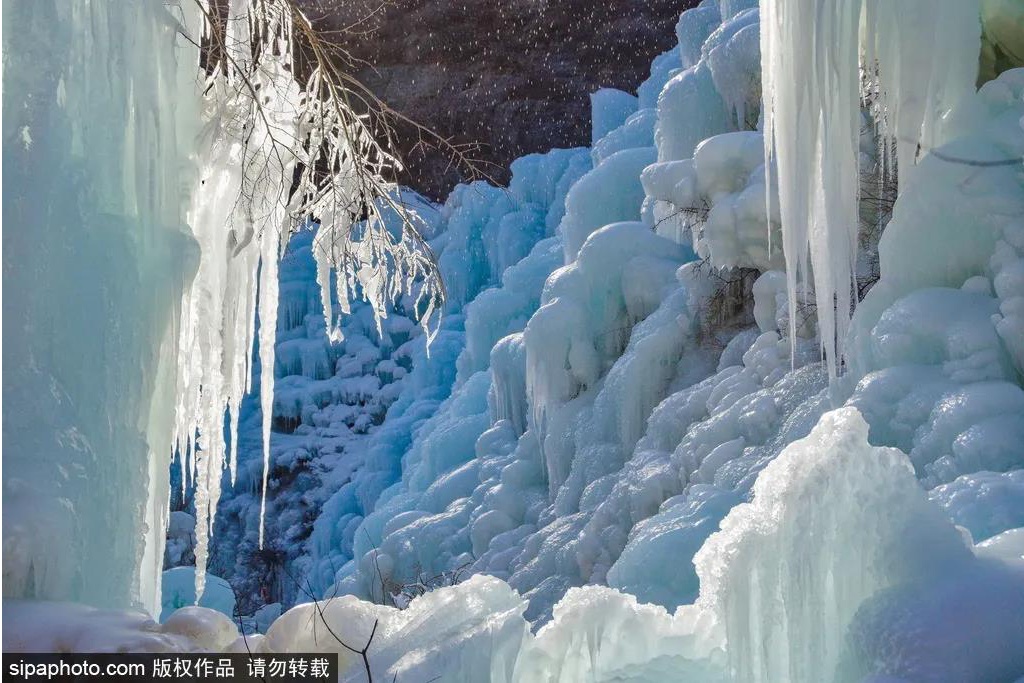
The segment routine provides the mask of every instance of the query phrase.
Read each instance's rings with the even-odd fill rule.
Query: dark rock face
[[[355,59],[366,62],[356,67],[358,78],[391,107],[454,142],[482,144],[472,155],[481,160],[480,169],[495,182],[508,181],[508,163],[524,154],[559,147],[586,145],[590,142],[589,93],[603,86],[633,91],[646,78],[652,58],[675,45],[674,26],[680,13],[697,0],[386,0],[382,7],[381,0],[298,0],[318,28],[346,29],[340,39]],[[452,167],[447,154],[418,145],[415,131],[402,126],[400,150],[409,167],[402,181],[435,198],[443,197],[466,173]]]

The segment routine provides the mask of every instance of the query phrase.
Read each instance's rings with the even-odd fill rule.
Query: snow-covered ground
[[[592,97],[594,138],[591,150],[558,150],[516,161],[510,189],[462,185],[438,208],[413,197],[448,288],[449,306],[430,346],[400,300],[380,326],[367,305],[343,317],[343,341],[329,342],[311,231],[294,238],[279,270],[266,545],[258,551],[264,396],[242,406],[236,478],[219,502],[209,568],[235,586],[239,608],[264,630],[243,643],[252,650],[337,650],[345,680],[364,680],[362,662],[344,645],[323,637],[325,620],[345,644],[367,650],[375,680],[554,681],[1012,681],[1024,677],[1024,282],[1024,69],[1009,70],[975,90],[983,15],[987,44],[1013,44],[1000,22],[1016,15],[998,2],[916,1],[902,14],[876,0],[833,6],[808,0],[706,0],[680,17],[677,48],[657,58],[636,96],[604,89]],[[158,625],[135,616],[5,600],[5,614],[36,625],[29,640],[4,639],[7,647],[193,647],[201,634],[225,649],[244,647],[222,615],[190,607]],[[188,535],[176,527],[168,546],[187,563]],[[84,630],[89,620],[109,625],[109,639]],[[319,596],[276,617],[277,607]]]

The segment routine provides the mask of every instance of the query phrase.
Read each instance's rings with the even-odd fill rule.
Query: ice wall
[[[1020,116],[1016,76],[1007,74],[976,97],[967,97],[939,127],[935,122],[956,99],[950,89],[921,106],[915,84],[895,87],[918,104],[898,109],[919,123],[913,134],[947,136],[948,146],[921,155],[908,177],[888,228],[883,217],[863,232],[856,216],[850,250],[869,253],[883,228],[882,276],[854,324],[850,380],[828,390],[813,302],[788,298],[785,268],[796,267],[778,251],[784,222],[777,188],[782,171],[765,162],[763,139],[742,109],[762,87],[749,41],[758,28],[758,10],[705,2],[679,19],[680,48],[657,59],[636,103],[607,93],[594,98],[603,131],[592,151],[595,169],[571,189],[559,234],[566,264],[551,273],[522,333],[484,338],[464,367],[489,368],[489,374],[463,375],[452,396],[414,438],[403,467],[403,484],[385,495],[357,534],[354,561],[339,572],[338,590],[387,600],[381,588],[460,570],[502,577],[530,601],[524,616],[537,625],[559,620],[559,600],[576,586],[603,582],[670,609],[691,604],[708,582],[688,561],[666,562],[663,558],[692,558],[736,505],[756,495],[753,486],[791,443],[807,435],[830,406],[848,399],[866,418],[872,446],[898,447],[908,454],[922,488],[952,487],[932,495],[952,518],[968,520],[987,537],[1013,527],[1020,511],[1014,476],[1024,462],[1017,434],[1019,379],[1014,363],[1019,235],[1011,216],[1021,199],[1016,148]],[[743,651],[732,664],[766,680],[786,680],[790,658],[798,677],[823,675],[802,648],[819,648],[829,668],[840,661],[845,626],[874,589],[855,579],[862,592],[822,587],[820,602],[842,613],[842,625],[798,625],[804,634],[828,630],[821,648],[810,635],[740,632],[732,640],[792,639],[794,652],[758,660],[757,652]],[[620,160],[642,155],[653,141],[659,160],[640,173],[645,196],[635,221],[596,226],[594,218],[619,219],[634,189]],[[852,88],[851,143],[854,162],[884,163],[860,102],[860,82]],[[972,22],[952,33],[951,89],[960,83]],[[563,627],[570,647],[593,654],[590,613]],[[934,65],[916,63],[900,48],[891,59],[901,74],[919,66],[926,81]],[[774,603],[767,596],[736,622],[742,632]],[[867,212],[856,196],[863,182],[856,171],[847,201],[857,214]],[[940,162],[953,156],[986,162],[946,171]],[[687,671],[675,653],[649,671]],[[932,230],[953,231],[954,250],[939,249]],[[564,680],[590,675],[594,662],[567,667]],[[900,95],[889,101],[873,114],[896,116]],[[483,297],[469,306],[468,324],[487,309]],[[796,541],[780,563],[806,560]],[[902,472],[901,483],[921,501],[921,490]],[[854,69],[863,46],[858,38],[851,47]],[[976,521],[985,514],[1004,521],[985,527]],[[745,551],[761,557],[764,549],[752,540]],[[493,344],[489,366],[481,363],[487,343]],[[644,117],[655,101],[655,127]],[[973,185],[971,175],[993,180]]]
[[[366,569],[381,526],[410,498],[409,487],[417,491],[430,483],[430,476],[460,465],[472,454],[473,429],[482,429],[481,410],[487,410],[487,386],[480,371],[488,367],[491,348],[503,336],[520,331],[539,299],[545,279],[561,262],[561,246],[551,237],[563,216],[566,192],[590,167],[588,151],[575,149],[528,156],[513,162],[513,178],[507,192],[478,183],[455,190],[441,209],[442,224],[432,243],[443,269],[458,286],[452,290],[454,313],[447,317],[427,359],[423,349],[416,349],[410,374],[382,426],[372,434],[366,446],[366,470],[342,486],[325,505],[310,541],[310,576],[314,586],[323,591],[361,567]],[[446,405],[456,415],[473,414],[472,426],[463,427],[466,438],[445,442],[452,451],[437,458],[417,442],[428,443],[435,431],[440,438],[449,430],[430,419]],[[380,583],[361,575],[353,588],[361,594],[382,596]],[[451,491],[436,487],[436,506],[447,506]],[[473,469],[454,482],[458,486],[472,481]],[[459,400],[449,395],[454,387],[469,395]],[[410,482],[403,481],[422,465],[425,471]],[[402,572],[414,571],[410,563]]]
[[[4,597],[59,599],[108,606],[141,605],[157,611],[167,505],[169,444],[173,403],[177,305],[196,264],[196,248],[185,222],[198,113],[195,48],[179,34],[183,26],[195,28],[191,3],[38,0],[15,0],[4,4],[4,234],[4,416],[3,575]]]
[[[657,59],[636,101],[607,91],[594,99],[598,130],[609,129],[590,152],[595,168],[561,191],[566,212],[552,238],[539,242],[528,257],[504,271],[501,287],[485,291],[466,307],[466,349],[458,360],[459,375],[453,395],[419,431],[404,452],[392,449],[393,459],[402,461],[402,483],[384,494],[355,534],[354,560],[336,572],[340,591],[387,600],[381,586],[400,592],[403,583],[462,567],[503,577],[531,599],[528,618],[544,620],[568,586],[602,580],[626,544],[631,526],[657,511],[659,503],[681,492],[686,481],[673,472],[672,451],[682,434],[661,436],[656,454],[636,447],[649,431],[644,424],[661,401],[715,374],[715,351],[701,348],[702,309],[719,289],[710,270],[681,266],[694,258],[689,243],[652,233],[641,177],[643,166],[656,160],[656,123],[669,135],[687,122],[675,103],[699,109],[704,91],[671,85],[680,72],[680,49]],[[751,367],[743,369],[743,356],[755,339],[746,334],[716,381],[738,374],[760,389],[778,380],[783,347],[767,337],[749,356]],[[718,186],[728,189],[745,183],[749,153],[739,163],[721,162]],[[757,21],[749,10],[713,39],[718,46]],[[717,131],[734,129],[736,119],[711,104],[705,113]],[[741,313],[724,322],[719,344],[748,323]],[[693,398],[693,420],[705,418],[712,411]],[[523,175],[537,192],[549,186],[544,178]],[[677,87],[671,105],[656,93]],[[693,38],[700,47],[716,24]],[[739,399],[739,393],[725,391],[719,398]],[[807,381],[811,394],[821,388]]]
[[[376,521],[359,526],[376,501],[382,519],[392,500],[408,500],[387,488],[401,473],[423,467],[415,477],[415,488],[442,474],[451,485],[470,485],[477,471],[459,468],[486,422],[485,411],[507,419],[514,433],[522,434],[528,426],[526,355],[521,332],[540,302],[545,279],[558,267],[564,242],[581,245],[611,217],[634,218],[640,216],[644,190],[638,178],[644,165],[653,160],[657,94],[681,62],[677,49],[659,58],[637,98],[610,92],[594,100],[608,130],[591,153],[563,149],[519,159],[513,166],[513,181],[507,192],[478,183],[455,190],[440,211],[440,224],[430,238],[448,286],[450,312],[427,359],[417,351],[410,357],[414,370],[400,381],[401,391],[385,390],[395,401],[384,422],[364,447],[346,447],[346,465],[338,470],[351,473],[351,482],[332,476],[342,487],[326,501],[307,548],[314,565],[306,568],[315,587],[329,586],[354,551],[361,563],[376,541]],[[553,309],[553,318],[584,303],[587,321],[582,336],[598,334],[603,366],[615,360],[629,327],[656,309],[677,266],[691,257],[686,246],[649,235],[639,223],[601,236],[584,266],[567,271],[562,293],[548,296],[565,300]],[[674,343],[683,331],[651,324],[638,344],[659,359],[647,361],[637,381],[628,381],[629,367],[623,366],[597,420],[609,416],[620,426],[624,436],[604,436],[627,450],[639,435],[643,418],[670,377]],[[458,368],[455,386],[469,393],[458,405],[467,410],[456,453],[419,460],[420,448],[408,449],[415,429],[432,413],[451,388],[450,364]],[[301,428],[328,429],[337,416],[324,413],[336,401],[304,379],[288,380],[273,408],[277,419],[302,422]],[[283,477],[301,476],[306,463],[321,459],[322,447],[337,451],[314,438],[304,448],[312,456],[308,459],[281,452]],[[585,302],[588,290],[601,285],[604,268],[623,269],[608,295],[614,304],[604,311]],[[476,527],[474,544],[482,547],[510,521],[494,512]],[[680,290],[657,319],[663,326],[686,306],[686,296]],[[643,399],[637,410],[618,411],[614,392],[636,392]],[[573,370],[592,383],[608,368],[587,368],[583,356]],[[635,236],[641,241],[629,248],[636,258],[620,264],[616,250]],[[449,504],[452,491],[438,487],[431,495],[431,507]],[[290,338],[285,355],[291,358],[308,346]],[[334,291],[320,266],[316,271],[321,291]],[[494,386],[473,374],[493,366]],[[596,472],[575,475],[573,487],[583,486]],[[609,453],[602,468],[611,468],[625,455]],[[521,477],[534,477],[527,458],[519,465]],[[305,336],[317,348],[319,333],[307,325]],[[569,466],[569,452],[554,458],[560,470]],[[251,479],[248,465],[240,485],[243,493]],[[235,520],[244,517],[241,507],[232,505]],[[425,442],[433,429],[425,426],[419,438]],[[291,520],[295,506],[279,513]],[[452,362],[461,349],[463,325],[466,349]],[[504,495],[515,496],[516,487],[508,486]],[[291,556],[294,541],[284,541]],[[748,12],[741,26],[751,24]],[[344,296],[335,301],[344,310]]]

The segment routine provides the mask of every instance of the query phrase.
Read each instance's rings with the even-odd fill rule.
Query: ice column
[[[140,605],[158,611],[168,488],[168,444],[171,440],[177,312],[181,294],[195,266],[195,245],[184,222],[193,169],[190,159],[198,123],[197,50],[182,36],[194,23],[195,4],[147,0],[125,3],[114,0],[14,0],[4,3],[3,194],[4,323],[3,596],[78,601],[105,606]]]

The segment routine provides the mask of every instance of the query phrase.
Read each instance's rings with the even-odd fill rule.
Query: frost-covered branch
[[[241,132],[247,152],[242,159],[246,169],[237,207],[249,225],[243,235],[268,229],[282,229],[271,220],[273,206],[285,205],[290,220],[281,239],[313,219],[321,224],[316,253],[320,265],[338,270],[337,295],[345,311],[351,295],[365,296],[380,319],[386,317],[388,307],[404,294],[415,295],[424,323],[444,300],[444,287],[429,248],[419,231],[421,220],[399,200],[395,179],[403,166],[392,151],[396,144],[385,106],[338,66],[348,55],[340,45],[323,40],[307,17],[289,0],[233,0],[224,19],[203,0],[198,0],[206,19],[205,40],[212,63],[207,65],[213,88],[228,89],[219,96],[237,100]],[[275,171],[274,167],[292,170],[271,193],[261,186]],[[329,325],[333,328],[329,297],[325,297]]]

